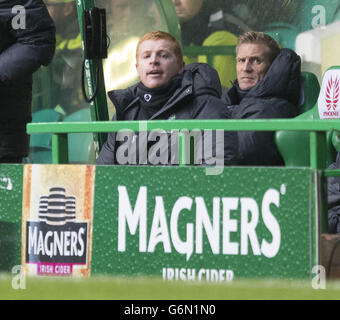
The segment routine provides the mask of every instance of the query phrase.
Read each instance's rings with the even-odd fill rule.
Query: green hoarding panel
[[[19,265],[21,262],[20,258],[21,246],[21,227],[22,189],[23,169],[23,165],[1,165],[0,168],[0,272],[6,271],[10,271],[15,265]]]
[[[167,167],[97,166],[95,170],[94,209],[91,274],[107,274],[121,276],[157,276],[169,279],[224,281],[245,277],[308,278],[317,258],[317,239],[313,236],[312,179],[312,170],[304,168],[224,168],[223,173],[216,175],[207,175],[204,167]],[[0,165],[0,271],[9,271],[20,262],[21,248],[23,165]]]
[[[168,279],[229,281],[233,278],[254,277],[307,278],[310,274],[312,261],[311,228],[311,169],[267,168],[225,168],[221,175],[206,175],[205,168],[199,167],[113,167],[97,166],[96,171],[93,235],[93,244],[91,274],[110,274],[124,276],[158,276]]]

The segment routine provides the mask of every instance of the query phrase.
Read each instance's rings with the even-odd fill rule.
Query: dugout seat
[[[51,163],[52,157],[52,152],[51,139],[52,135],[49,133],[44,134],[34,134],[30,136],[30,153],[28,157],[23,161],[30,163],[41,163],[39,164],[47,163]],[[61,120],[63,115],[60,113],[52,109],[44,109],[37,111],[32,114],[32,123],[53,122],[57,122]]]
[[[93,133],[68,133],[68,147],[69,163],[73,163],[88,164],[95,163],[95,158],[93,144]],[[91,121],[91,115],[89,107],[79,110],[69,115],[64,118],[63,122],[78,122]]]
[[[317,101],[313,107],[296,117],[298,119],[331,119],[340,118],[340,104],[338,102],[339,93],[336,97],[336,93],[340,86],[340,66],[335,66],[328,69],[325,73],[323,77],[321,89]],[[310,166],[309,132],[293,131],[278,131],[275,135],[275,140],[278,148],[284,160],[286,166]],[[336,140],[336,135],[332,132],[327,132],[327,165],[330,165],[334,161],[336,153],[333,144]],[[308,91],[312,89],[307,86],[306,96],[308,96]]]
[[[299,107],[299,114],[301,114],[309,110],[314,106],[317,101],[319,95],[320,89],[319,81],[318,80],[315,74],[314,74],[310,72],[303,72],[301,73],[302,77],[302,87],[300,100]]]
[[[263,32],[269,35],[276,40],[279,44],[281,48],[289,48],[295,51],[295,42],[296,38],[299,33],[299,30],[294,26],[288,23],[282,22],[275,22],[267,24],[263,27],[264,31]]]

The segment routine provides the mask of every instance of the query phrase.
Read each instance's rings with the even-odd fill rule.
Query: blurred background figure
[[[317,76],[319,83],[321,81],[323,73],[331,66],[340,64],[339,29],[340,31],[340,4],[339,0],[284,0],[280,1],[274,0],[223,0],[221,3],[224,14],[224,19],[227,29],[237,34],[240,32],[236,28],[242,29],[240,33],[251,30],[255,30],[264,32],[272,37],[278,42],[281,47],[289,48],[297,52],[302,58],[302,71],[311,72]]]
[[[107,19],[107,30],[110,41],[110,45],[108,54],[108,58],[103,61],[103,66],[106,92],[116,89],[126,88],[138,81],[138,75],[135,68],[136,60],[135,54],[138,41],[141,35],[151,31],[165,29],[162,25],[161,19],[154,0],[98,0],[95,5],[106,9]],[[111,119],[115,111],[114,107],[110,99],[107,99],[108,103],[109,115]]]
[[[131,34],[136,34],[140,37],[143,33],[143,30],[148,29],[154,29],[160,26],[160,15],[157,9],[156,2],[153,0],[97,0],[95,2],[96,6],[102,7],[106,9],[107,17],[107,29],[111,39],[111,41],[115,42],[120,40]]]
[[[229,31],[225,24],[220,0],[172,0],[180,23],[183,46],[236,46],[237,40],[236,35]],[[223,56],[215,56],[212,65],[218,72],[223,87],[230,87],[236,76],[235,65],[235,59],[234,55],[227,55]],[[186,57],[185,60],[186,64],[192,63],[196,61],[201,62],[207,62],[206,56],[200,56],[198,57]]]
[[[134,24],[131,20],[132,16],[133,9],[131,5],[132,4],[130,0],[112,0],[109,9],[110,21],[112,29],[110,27],[109,29],[112,35],[116,35],[117,38],[122,38],[129,33],[130,28],[133,28]]]
[[[238,34],[251,30],[258,30],[263,31],[267,25],[272,23],[285,24],[283,23],[289,24],[293,23],[295,17],[301,7],[301,5],[304,0],[284,0],[280,1],[272,0],[222,0],[221,4],[224,14],[224,19],[226,24],[229,29]]]
[[[55,55],[51,64],[47,67],[42,68],[34,74],[33,101],[32,110],[33,108],[32,122],[54,122],[91,121],[90,105],[84,99],[82,91],[82,67],[83,57],[81,37],[79,27],[76,3],[74,0],[44,0],[47,8],[56,26],[56,48]],[[72,163],[92,163],[94,158],[93,137],[93,133],[83,134],[68,134],[69,160]],[[33,163],[51,163],[52,159],[51,134],[39,134],[37,135],[32,135],[30,145],[30,153],[24,162]]]
[[[36,83],[34,90],[33,110],[48,109],[53,109],[59,112],[64,116],[71,114],[83,108],[88,107],[88,105],[83,98],[81,88],[81,79],[82,63],[83,57],[81,43],[81,38],[77,16],[77,8],[74,0],[45,0],[47,8],[56,26],[56,50],[55,55],[51,64],[48,68],[44,68],[35,74]]]
[[[0,163],[21,163],[24,157],[28,156],[29,148],[29,138],[26,132],[26,124],[31,121],[32,83],[32,74],[42,65],[48,65],[53,57],[55,46],[55,27],[42,0],[8,0],[0,2],[0,93],[1,97],[0,108]],[[22,13],[19,9],[24,7],[25,11],[25,21],[24,26],[13,24]],[[19,11],[12,10],[18,4]]]

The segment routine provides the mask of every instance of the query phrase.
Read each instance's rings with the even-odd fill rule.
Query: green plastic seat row
[[[23,161],[30,163],[51,163],[52,157],[52,153],[51,140],[52,134],[35,134],[30,136],[30,152],[28,157]],[[32,115],[32,123],[49,122],[56,122],[61,121],[63,115],[60,113],[52,109],[44,109],[36,111]]]
[[[281,153],[285,161],[286,166],[309,166],[309,133],[299,132],[280,131],[276,133],[276,142]],[[312,119],[318,119],[318,110],[316,102],[319,94],[320,88],[318,81],[314,74],[307,72],[302,72],[303,84],[302,96],[300,106],[302,114],[297,118]],[[68,141],[69,145],[69,163],[94,163],[94,157],[92,148],[93,136],[89,133],[74,133],[69,135]],[[52,163],[51,140],[51,134],[36,134],[31,136],[31,142],[30,144],[31,150],[29,163]],[[62,117],[61,114],[51,109],[44,109],[33,114],[33,122],[53,122],[60,121]],[[65,117],[64,122],[69,122],[90,121],[91,119],[89,108],[85,108]],[[332,136],[328,134],[329,156],[330,160],[334,158],[334,149],[331,144]],[[301,152],[303,145],[305,152]],[[340,138],[338,143],[340,147]],[[309,108],[314,105],[312,109]]]
[[[94,163],[95,160],[93,146],[93,135],[90,133],[74,133],[69,134],[68,141],[69,163]],[[51,144],[52,134],[35,134],[30,136],[30,153],[26,162],[44,164],[52,163],[52,146]],[[32,114],[32,122],[36,123],[41,122],[56,122],[60,121],[67,122],[74,122],[91,121],[90,110],[89,108],[84,108],[69,115],[62,119],[63,115],[52,109],[46,109],[38,111]]]
[[[340,66],[332,66],[324,73],[321,89],[318,85],[316,78],[311,74],[304,73],[303,78],[303,91],[305,100],[300,110],[305,111],[297,117],[299,119],[322,119],[322,114],[329,114],[329,119],[334,118],[340,118],[340,106],[339,99],[336,99],[336,90],[339,90],[340,84]],[[286,166],[310,166],[310,160],[309,133],[298,131],[278,131],[275,136],[275,140],[278,148],[284,160]],[[340,150],[340,136],[335,132],[328,132],[326,137],[327,141],[327,165],[329,165],[335,160],[336,152]],[[321,109],[323,104],[326,104],[326,113]],[[312,105],[312,108],[307,108]]]

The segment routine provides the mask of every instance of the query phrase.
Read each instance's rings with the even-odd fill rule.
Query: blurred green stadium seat
[[[69,133],[68,136],[68,143],[69,163],[91,164],[95,163],[95,158],[93,144],[93,133]],[[63,122],[78,122],[91,121],[91,117],[90,108],[84,108],[69,115],[64,118]]]
[[[62,114],[52,109],[44,109],[33,113],[32,116],[32,123],[47,122],[55,122],[60,121],[61,117],[62,119]],[[51,148],[51,134],[35,134],[30,136],[30,147],[40,147]]]
[[[286,166],[309,166],[310,164],[309,132],[293,131],[277,131],[275,137],[276,144],[284,160]],[[328,85],[324,75],[321,91],[319,88],[318,99],[312,108],[308,110],[308,104],[304,107],[306,111],[295,118],[299,119],[320,119],[319,110],[320,105],[319,100],[325,98],[323,88]],[[316,91],[317,89],[315,79],[308,75],[304,80],[305,95],[306,100],[311,101],[307,103],[312,103],[315,98]],[[327,164],[330,165],[335,159],[336,152],[334,145],[336,139],[333,132],[327,132]],[[331,67],[326,72],[331,70],[340,80],[340,67]],[[309,84],[308,80],[311,80],[311,87]],[[308,95],[310,91],[311,97]]]
[[[23,161],[30,163],[51,163],[52,158],[51,133],[45,134],[34,134],[30,136],[30,153],[28,157]],[[32,123],[57,122],[61,120],[62,114],[52,109],[44,109],[37,111],[32,114]]]
[[[264,26],[263,32],[269,35],[276,40],[279,44],[281,48],[289,48],[293,50],[295,50],[295,40],[298,34],[299,34],[299,30],[294,26],[288,23],[281,22],[277,22],[275,23],[271,23]]]
[[[302,72],[302,84],[303,88],[302,93],[302,98],[300,102],[300,113],[303,113],[309,110],[314,106],[317,101],[319,94],[320,90],[320,86],[317,78],[313,73],[309,72]]]

